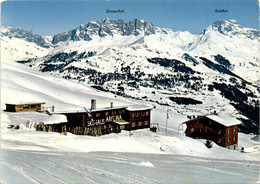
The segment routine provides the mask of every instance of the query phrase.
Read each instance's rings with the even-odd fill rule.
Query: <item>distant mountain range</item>
[[[39,35],[35,35],[30,31],[26,31],[20,28],[4,27],[2,30],[2,35],[11,38],[19,38],[25,40],[29,42],[33,42],[40,46],[45,47],[50,47],[49,41],[50,41],[53,46],[62,42],[71,41],[78,41],[82,40],[87,41],[91,41],[93,36],[98,36],[102,37],[109,36],[120,35],[125,36],[134,35],[136,36],[141,34],[148,35],[159,33],[163,33],[167,34],[167,32],[171,30],[156,27],[153,23],[147,22],[136,18],[131,21],[126,23],[122,19],[116,20],[112,20],[107,18],[100,21],[95,21],[97,22],[92,21],[85,25],[81,25],[75,29],[63,33],[57,34],[47,40],[43,37]]]
[[[188,32],[174,32],[170,29],[160,28],[151,23],[136,18],[129,22],[121,20],[112,20],[107,18],[100,21],[93,21],[69,31],[52,36],[43,37],[18,28],[2,27],[1,34],[3,58],[11,59],[28,65],[38,70],[90,85],[100,90],[108,91],[126,97],[149,101],[170,106],[180,113],[190,115],[210,112],[214,110],[221,111],[234,115],[241,119],[244,123],[240,130],[247,132],[258,132],[259,112],[259,65],[260,31],[243,27],[234,20],[218,20],[198,35],[194,35]]]

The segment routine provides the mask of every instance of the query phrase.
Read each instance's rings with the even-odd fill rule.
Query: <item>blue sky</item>
[[[91,21],[101,20],[107,17],[113,19],[122,19],[126,21],[130,21],[134,18],[139,18],[151,22],[160,27],[170,28],[174,31],[188,31],[194,34],[198,34],[204,29],[220,18],[226,20],[235,19],[243,26],[259,29],[259,9],[257,0],[141,0],[98,0],[76,1],[52,1],[48,0],[42,1],[35,1],[4,1],[1,6],[2,25],[22,28],[26,30],[32,30],[34,34],[47,35],[52,35],[73,29],[77,27],[81,24],[85,24]],[[124,13],[106,13],[106,9],[113,10],[124,10]],[[216,8],[218,10],[227,10],[227,13],[215,13]]]

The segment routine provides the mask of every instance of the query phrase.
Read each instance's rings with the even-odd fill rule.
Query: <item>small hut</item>
[[[42,110],[45,103],[46,102],[27,102],[23,103],[14,103],[10,104],[8,103],[4,104],[6,105],[6,111],[10,112],[14,112],[29,111],[40,111]]]

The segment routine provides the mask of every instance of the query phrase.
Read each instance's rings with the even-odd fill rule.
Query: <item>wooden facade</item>
[[[214,142],[218,145],[230,149],[237,150],[238,148],[238,124],[241,124],[236,120],[234,120],[236,121],[225,124],[221,122],[215,121],[217,120],[213,117],[219,115],[212,115],[210,116],[203,116],[184,122],[187,126],[186,131],[185,130],[186,136],[188,136],[197,139],[208,139]]]
[[[44,106],[45,102],[33,102],[29,103],[25,103],[9,104],[5,104],[6,106],[6,111],[10,112],[14,112],[29,111],[39,111],[43,109],[43,104]]]
[[[132,109],[130,110],[126,110],[125,116],[124,117],[129,123],[126,128],[126,130],[134,130],[144,128],[150,128],[150,113],[151,113],[150,109],[144,109],[136,110]]]
[[[129,130],[127,131],[145,128],[150,128],[150,118],[151,108],[147,108],[137,109],[131,108],[131,110],[126,107],[109,107],[111,108],[98,109],[92,110],[91,113],[85,112],[64,112],[59,114],[66,115],[68,122],[66,123],[47,125],[52,131],[61,132],[70,132],[75,134],[82,135],[100,136],[105,134],[114,133],[118,133],[122,130]]]

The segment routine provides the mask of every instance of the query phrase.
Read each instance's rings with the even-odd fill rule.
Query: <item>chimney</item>
[[[110,107],[113,108],[113,102],[111,102]]]
[[[96,110],[96,99],[91,99],[91,108],[92,110]]]

